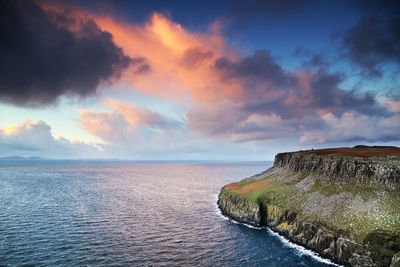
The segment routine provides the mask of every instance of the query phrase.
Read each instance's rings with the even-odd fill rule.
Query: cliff
[[[238,221],[256,226],[266,226],[282,234],[292,241],[313,250],[337,263],[352,266],[400,266],[400,149],[393,147],[358,147],[348,148],[313,150],[277,154],[273,167],[257,175],[223,187],[217,201],[222,213]]]
[[[274,167],[283,167],[296,172],[318,172],[321,176],[321,181],[324,185],[331,184],[342,184],[349,183],[353,178],[357,184],[378,184],[386,186],[390,188],[396,188],[400,183],[400,179],[399,156],[375,156],[367,157],[343,156],[334,154],[320,155],[308,152],[288,153],[281,153],[275,156]]]

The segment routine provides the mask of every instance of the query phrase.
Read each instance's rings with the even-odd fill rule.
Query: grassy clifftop
[[[307,221],[323,227],[336,236],[345,237],[359,244],[365,244],[373,250],[375,259],[381,257],[386,266],[390,258],[400,250],[400,149],[392,147],[359,147],[357,148],[348,148],[313,150],[279,154],[276,156],[274,167],[258,175],[224,186],[225,191],[242,198],[265,207],[274,207],[296,213],[298,220]],[[286,227],[283,222],[280,227]]]
[[[352,148],[345,147],[339,148],[332,148],[312,150],[300,151],[295,153],[305,154],[326,155],[333,155],[351,157],[371,157],[394,156],[400,156],[400,148],[392,146],[365,146],[359,145]]]
[[[350,238],[354,239],[359,242],[364,240],[369,233],[375,230],[383,230],[396,232],[400,235],[400,189],[394,189],[391,190],[381,186],[358,185],[354,183],[343,184],[321,185],[317,174],[313,173],[309,174],[305,173],[297,174],[293,172],[280,170],[269,173],[266,177],[256,181],[243,180],[238,183],[229,184],[225,188],[231,192],[238,194],[249,200],[256,202],[263,202],[296,212],[301,218],[311,220],[317,222],[341,233]]]

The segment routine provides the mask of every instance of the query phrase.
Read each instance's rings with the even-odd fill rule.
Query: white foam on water
[[[276,232],[272,231],[270,228],[266,227],[254,227],[254,226],[243,223],[238,222],[228,217],[223,214],[222,213],[217,204],[218,197],[218,193],[213,196],[215,197],[215,201],[214,202],[216,214],[223,219],[231,222],[235,224],[240,224],[253,229],[267,229],[268,233],[276,237],[282,242],[284,246],[296,249],[299,255],[307,255],[311,257],[317,261],[322,263],[329,264],[335,266],[342,266],[335,263],[328,259],[324,258],[320,256],[315,252],[292,242],[290,240]]]
[[[257,227],[244,223],[239,222],[232,219],[228,217],[223,214],[222,213],[217,204],[218,196],[218,194],[216,194],[214,195],[215,199],[214,203],[215,209],[216,214],[224,220],[230,221],[231,222],[235,224],[240,224],[245,226],[249,228],[256,229],[263,229],[263,227]]]
[[[299,253],[299,255],[306,255],[310,256],[316,260],[323,263],[329,264],[335,266],[342,266],[335,263],[328,259],[324,258],[320,256],[315,252],[292,242],[290,240],[276,232],[275,232],[268,228],[266,228],[269,234],[276,237],[286,246],[291,248],[295,248]]]

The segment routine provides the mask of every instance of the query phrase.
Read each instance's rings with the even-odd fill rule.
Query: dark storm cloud
[[[224,76],[229,77],[235,77],[251,79],[255,79],[261,82],[266,82],[271,85],[279,87],[282,89],[292,86],[297,83],[296,79],[292,74],[285,72],[283,68],[278,64],[274,60],[270,54],[270,52],[265,50],[260,50],[255,52],[252,56],[245,57],[236,62],[233,62],[227,58],[221,58],[217,59],[215,63],[215,67],[219,70],[223,72]]]
[[[46,14],[41,8],[31,1],[10,1],[2,0],[0,4],[0,34],[1,38],[0,49],[1,56],[0,67],[0,101],[22,106],[36,106],[47,105],[55,102],[60,95],[68,95],[84,97],[95,94],[99,84],[119,75],[121,71],[129,65],[131,59],[123,54],[122,50],[113,43],[111,34],[100,30],[93,20],[72,17],[68,12]]]
[[[378,77],[382,76],[382,71],[380,67],[384,64],[392,62],[398,65],[400,62],[400,17],[397,17],[386,20],[376,17],[364,17],[354,26],[345,32],[343,42],[347,50],[347,54],[351,60],[353,62],[362,68],[366,74],[374,77]]]
[[[311,114],[316,114],[321,110],[328,110],[340,114],[350,108],[366,114],[372,114],[379,113],[381,109],[376,105],[375,96],[371,93],[361,93],[356,90],[344,90],[339,86],[347,78],[343,73],[329,72],[325,65],[327,65],[320,55],[311,53],[305,53],[310,56],[310,61],[316,65],[323,65],[314,71],[294,73],[285,69],[272,58],[267,50],[256,51],[253,55],[242,58],[237,61],[233,61],[227,58],[220,58],[216,60],[215,65],[216,70],[221,73],[221,78],[226,82],[236,82],[240,81],[245,87],[240,101],[242,110],[249,113],[266,114],[276,113],[284,118],[302,117]]]
[[[327,106],[331,107],[333,106],[340,105],[341,99],[336,99],[342,96],[338,88],[338,84],[342,81],[341,75],[337,73],[329,74],[324,71],[319,71],[313,77],[310,84],[312,98],[313,100],[312,105],[319,106]]]
[[[351,108],[356,109],[363,106],[373,107],[375,104],[375,98],[372,94],[368,92],[360,95],[357,95],[355,90],[346,91],[340,88],[339,89],[339,84],[343,81],[344,77],[342,74],[336,73],[327,73],[324,69],[320,69],[313,77],[310,84],[311,85],[312,105],[323,107],[330,107]]]
[[[305,58],[302,64],[303,67],[310,67],[321,68],[319,67],[327,68],[329,67],[329,63],[327,62],[322,54],[318,53],[311,52],[311,51],[303,47],[298,47],[294,52],[294,56],[302,59]]]
[[[311,66],[321,66],[325,65],[325,61],[324,63],[322,55],[318,54],[314,54],[311,58],[309,62]]]

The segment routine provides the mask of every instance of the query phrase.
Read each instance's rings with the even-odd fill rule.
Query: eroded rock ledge
[[[363,183],[378,184],[386,186],[390,188],[394,188],[400,186],[400,179],[399,156],[386,156],[360,157],[350,156],[346,157],[337,155],[318,155],[299,152],[293,152],[289,153],[280,153],[275,156],[274,167],[284,167],[290,170],[298,172],[317,172],[323,178],[321,181],[323,185],[332,184],[349,183],[353,178],[358,183]]]
[[[311,213],[304,212],[306,206],[315,195],[322,196],[321,192],[312,191],[309,186],[305,189],[301,189],[304,184],[317,181],[323,186],[346,184],[350,183],[367,185],[369,191],[375,185],[386,188],[390,194],[397,192],[400,184],[400,157],[396,155],[372,156],[349,156],[312,153],[302,151],[290,153],[280,153],[275,158],[274,166],[265,172],[232,185],[225,186],[221,191],[218,198],[218,205],[223,214],[237,221],[256,226],[266,226],[283,235],[293,242],[308,248],[337,263],[348,266],[400,266],[400,235],[387,233],[378,229],[372,230],[364,237],[362,242],[356,241],[349,234],[329,227]],[[292,185],[298,192],[289,194],[284,191],[276,190],[280,194],[288,194],[288,199],[292,201],[298,199],[307,199],[303,204],[299,203],[300,208],[296,211],[287,207],[293,207],[293,205],[277,205],[282,202],[270,201],[269,194],[276,193],[267,191],[255,199],[253,190],[248,192],[242,188],[249,184],[258,185],[265,180],[263,187],[270,185],[275,186],[280,183],[284,186]],[[360,196],[353,192],[346,192],[352,201],[359,201]],[[342,204],[340,198],[336,198],[332,205]],[[236,188],[240,188],[239,192],[234,192]],[[400,229],[394,229],[398,234]],[[324,218],[325,222],[331,218]],[[395,198],[395,203],[400,198]]]
[[[336,235],[322,226],[306,221],[297,218],[297,214],[288,210],[284,210],[277,206],[260,203],[258,205],[224,189],[222,189],[218,200],[218,204],[223,214],[237,221],[259,227],[266,226],[275,231],[283,235],[293,242],[317,252],[322,256],[328,258],[337,263],[345,265],[362,266],[375,266],[380,265],[371,258],[371,252],[363,245],[342,237]]]

